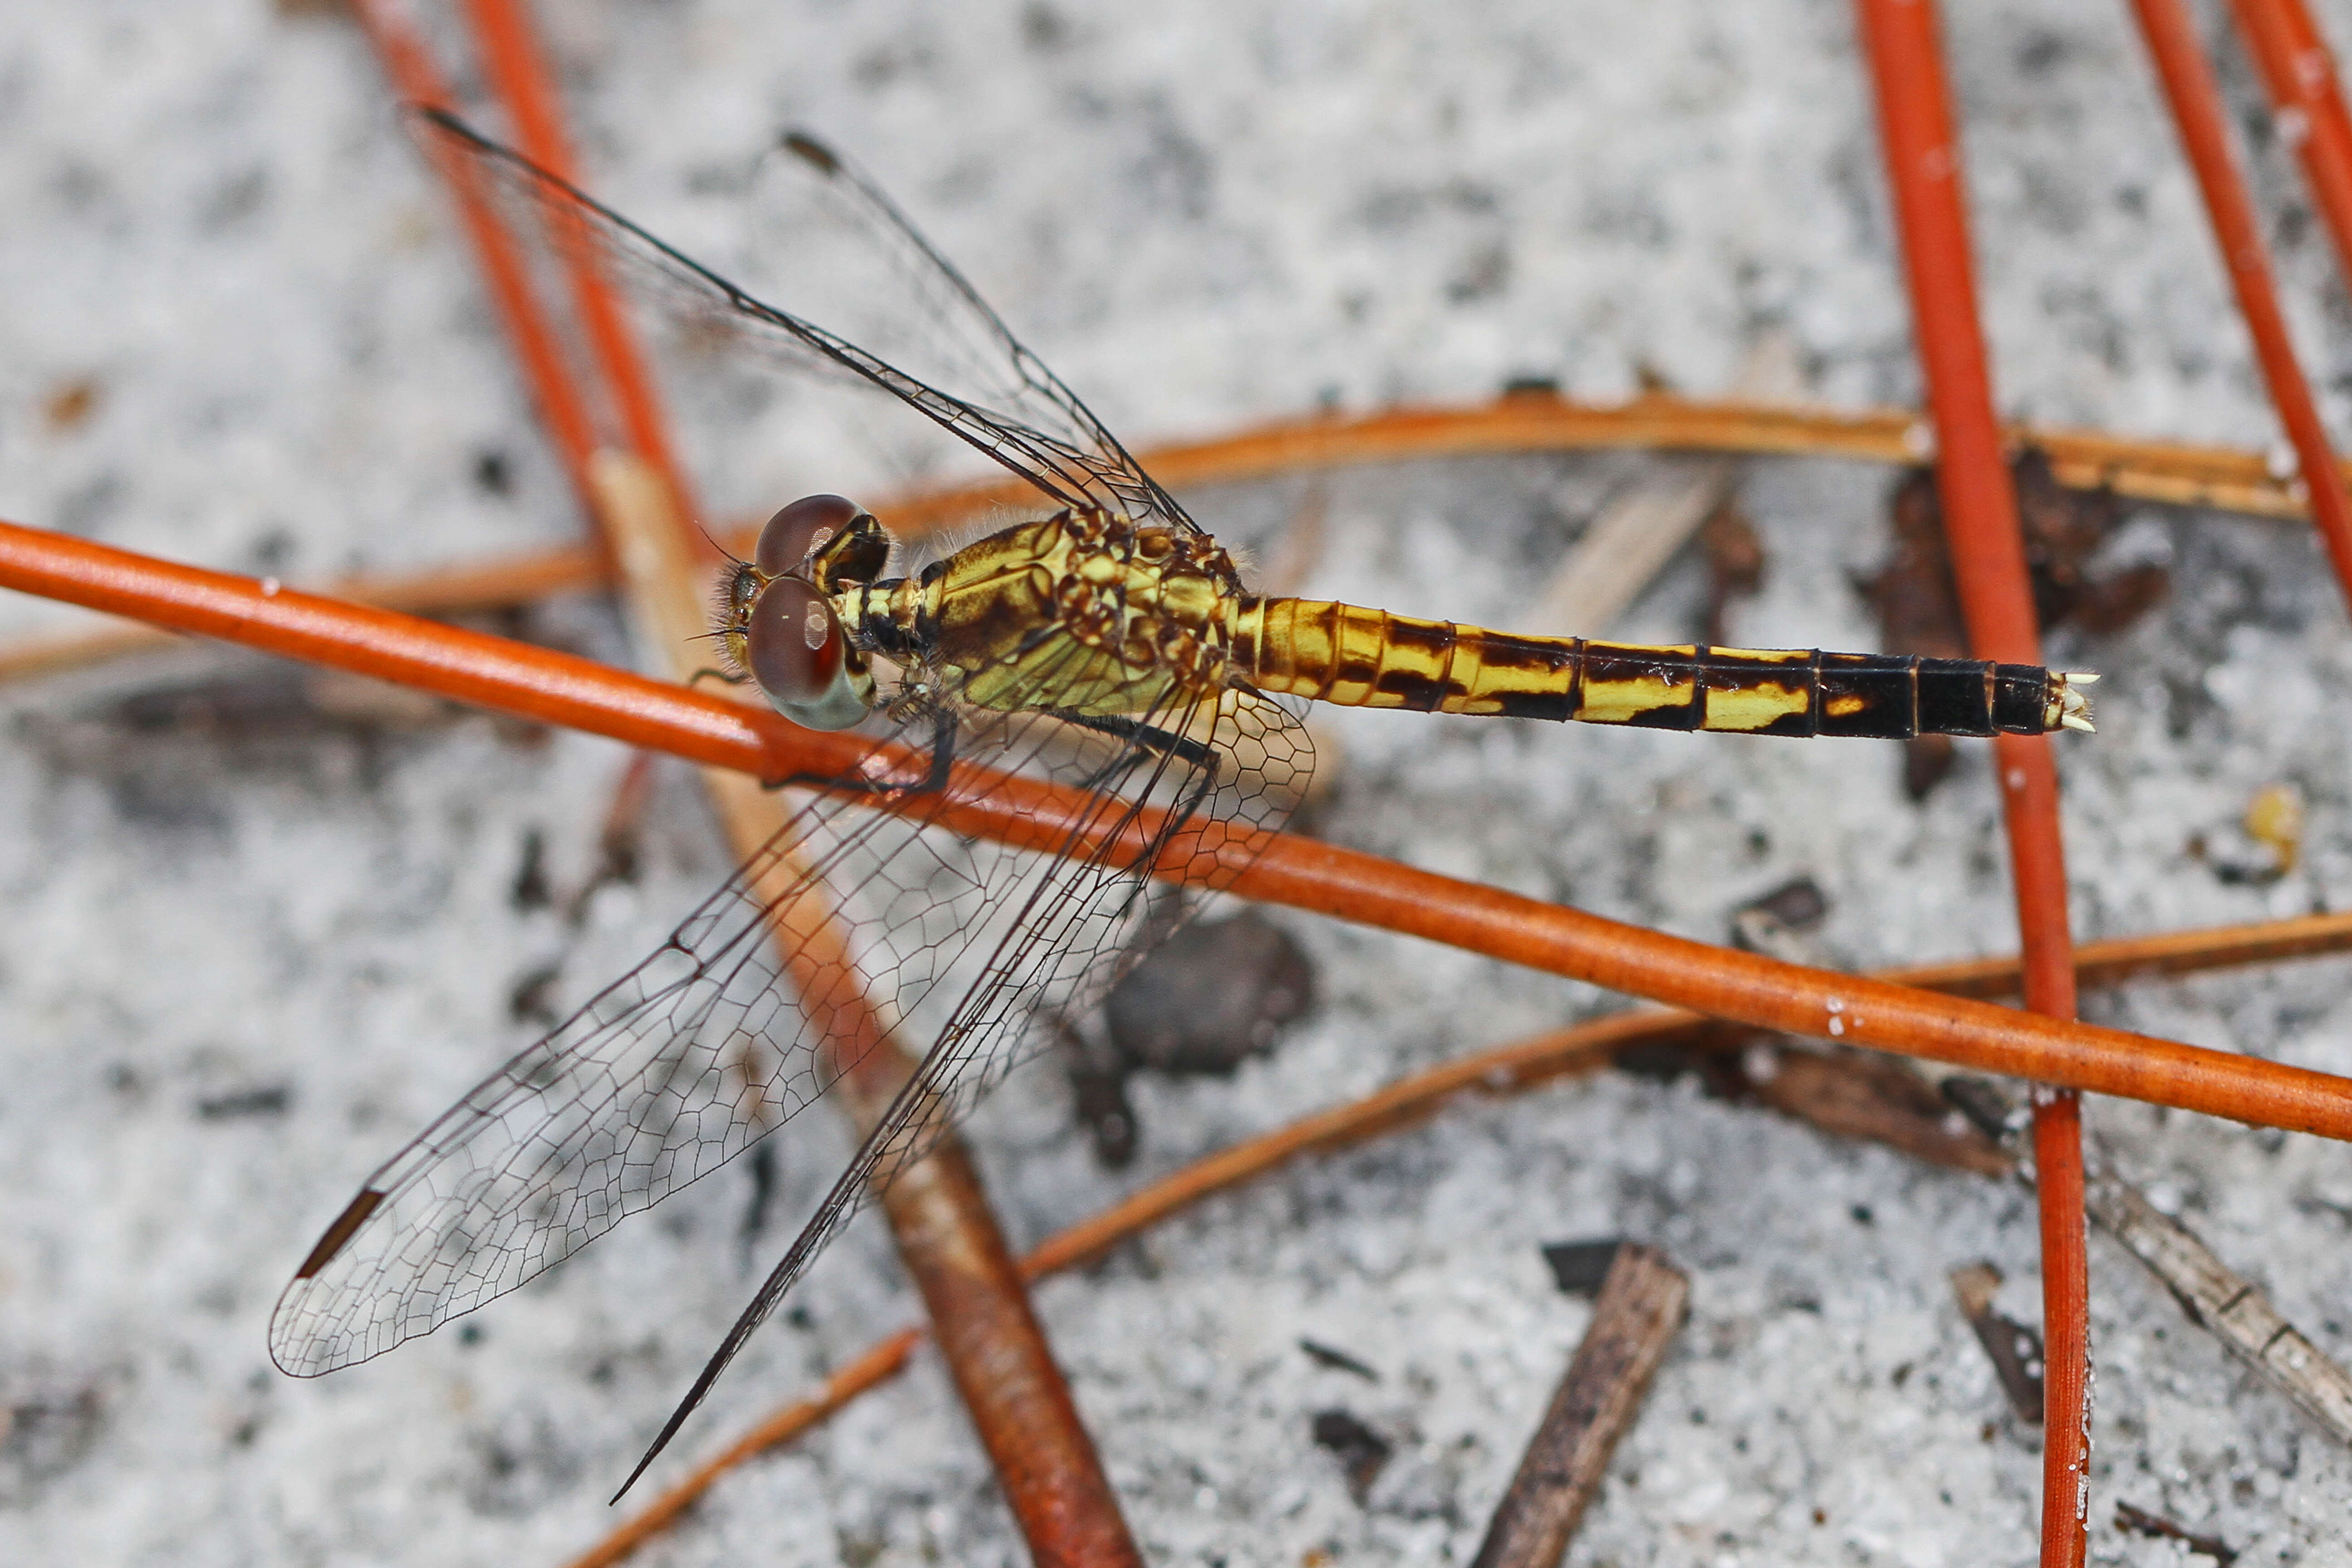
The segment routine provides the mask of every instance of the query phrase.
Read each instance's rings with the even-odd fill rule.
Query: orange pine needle
[[[1239,894],[1402,932],[1741,1023],[2185,1109],[2246,1122],[2352,1140],[2352,1080],[2277,1063],[1815,970],[1667,935],[1300,837],[1276,835],[1232,886]],[[0,521],[0,584],[406,685],[462,702],[594,733],[767,779],[845,773],[866,749],[855,737],[803,730],[777,715],[548,649],[157,559]],[[1077,804],[1062,792],[969,768],[953,775],[942,822],[955,830],[1049,851],[1066,841]],[[1172,863],[1201,849],[1182,834],[1168,852]]]

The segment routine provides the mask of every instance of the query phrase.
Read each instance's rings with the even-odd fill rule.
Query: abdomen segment
[[[1239,601],[1231,644],[1234,673],[1260,690],[1299,695],[1339,704],[1775,735],[1906,738],[1921,733],[1986,735],[2093,728],[2081,686],[2095,679],[2024,665],[1802,650],[1750,650],[1696,645],[1646,646],[1507,634],[1328,602],[1253,597]]]

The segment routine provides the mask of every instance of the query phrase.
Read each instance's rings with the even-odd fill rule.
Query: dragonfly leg
[[[1129,741],[1135,749],[1101,768],[1080,786],[1089,790],[1139,764],[1147,753],[1155,753],[1195,769],[1199,778],[1177,807],[1167,814],[1153,842],[1138,861],[1147,866],[1189,825],[1217,782],[1223,752],[1208,742],[1190,739],[1140,721],[1117,716],[1065,713],[1057,715],[1075,724]]]
[[[739,686],[749,682],[751,678],[747,674],[729,671],[713,667],[705,667],[697,670],[688,679],[686,683],[690,689],[707,677],[730,686]]]
[[[1090,791],[1141,762],[1143,752],[1153,752],[1195,767],[1207,766],[1209,776],[1213,780],[1215,751],[1205,742],[1192,740],[1137,720],[1115,715],[1093,715],[1056,710],[1055,716],[1076,725],[1132,742],[1138,750],[1110,761],[1078,786]]]
[[[925,777],[912,783],[895,782],[859,774],[836,775],[799,773],[776,781],[762,781],[762,788],[772,791],[791,787],[812,787],[837,793],[887,795],[896,798],[937,793],[945,786],[954,757],[957,720],[954,710],[944,703],[935,710],[933,743]]]

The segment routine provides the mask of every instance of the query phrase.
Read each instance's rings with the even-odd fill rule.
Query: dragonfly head
[[[887,565],[888,540],[873,516],[841,496],[805,497],[779,510],[763,528],[752,561],[737,564],[723,590],[719,639],[735,666],[750,674],[776,709],[796,722],[819,731],[849,729],[864,719],[876,702],[875,684],[864,654],[852,643],[831,600],[848,584],[873,581]]]

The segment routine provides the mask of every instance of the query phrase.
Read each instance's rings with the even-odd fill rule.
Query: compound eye
[[[759,687],[783,715],[812,729],[833,730],[850,728],[865,717],[868,710],[861,668],[853,666],[845,632],[829,602],[803,581],[779,576],[762,588],[744,625],[745,661]]]
[[[811,553],[864,513],[862,507],[838,495],[820,494],[802,498],[778,510],[762,528],[755,551],[754,563],[765,576],[778,577],[799,572]]]
[[[777,705],[805,703],[819,699],[830,685],[843,662],[845,640],[828,603],[805,584],[791,578],[777,578],[759,593],[744,626],[748,666],[761,688]]]

